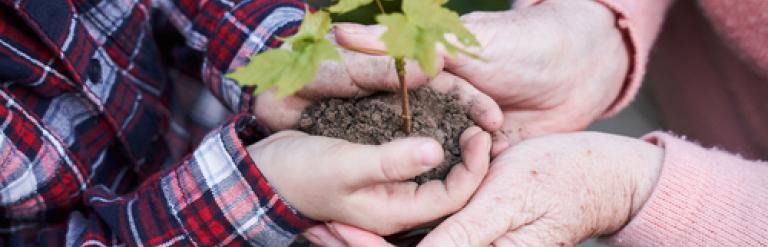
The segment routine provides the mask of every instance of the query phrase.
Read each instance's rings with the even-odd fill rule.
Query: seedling
[[[434,76],[438,73],[436,65],[438,43],[450,54],[460,53],[475,58],[476,56],[460,47],[479,47],[479,43],[472,33],[465,28],[457,13],[442,6],[449,0],[402,0],[401,13],[386,13],[380,0],[340,0],[335,5],[313,12],[307,11],[297,34],[282,39],[291,49],[272,49],[252,57],[250,63],[231,73],[227,77],[238,81],[241,86],[257,86],[254,95],[276,86],[278,97],[284,97],[295,93],[314,79],[321,62],[325,60],[342,61],[336,46],[325,38],[332,28],[331,13],[342,14],[375,2],[381,12],[375,18],[378,23],[387,27],[387,31],[380,37],[387,49],[386,54],[394,58],[402,97],[402,116],[405,134],[410,135],[412,127],[405,67],[405,59],[411,59],[417,62],[421,69],[429,76]],[[461,46],[456,45],[446,40],[446,35],[453,35]]]

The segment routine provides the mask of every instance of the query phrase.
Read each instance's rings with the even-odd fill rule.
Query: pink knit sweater
[[[737,151],[742,151],[753,157],[766,157],[764,146],[768,143],[768,90],[768,28],[768,0],[700,0],[698,7],[691,1],[681,0],[669,18],[675,18],[678,13],[688,20],[674,21],[667,36],[660,37],[663,48],[656,51],[674,53],[678,56],[656,54],[659,63],[670,65],[656,70],[651,65],[649,73],[666,72],[652,78],[668,84],[659,86],[656,94],[662,103],[693,105],[689,108],[671,107],[677,111],[668,115],[675,126],[687,126],[691,133],[700,133],[701,139],[721,140]],[[665,148],[666,154],[659,180],[650,198],[639,213],[622,229],[608,240],[615,245],[642,246],[768,246],[768,163],[748,160],[724,151],[708,149],[664,133],[656,132],[643,138]],[[618,14],[618,27],[630,37],[628,43],[634,62],[622,96],[607,114],[613,114],[628,104],[640,86],[652,46],[659,32],[662,20],[670,5],[670,0],[641,1],[635,0],[599,0]],[[710,25],[696,23],[696,18],[705,15]],[[734,133],[718,139],[716,132]],[[713,26],[716,34],[706,35]],[[697,14],[691,11],[699,11],[705,14]]]
[[[647,72],[654,94],[661,105],[663,118],[668,126],[710,146],[719,146],[752,158],[768,158],[768,0],[679,0],[671,11],[672,0],[598,0],[617,14],[617,27],[628,36],[627,45],[633,62],[623,92],[606,114],[610,116],[621,110],[632,100]],[[608,238],[609,243],[625,246],[768,246],[768,163],[749,160],[725,151],[703,148],[699,145],[662,132],[654,132],[643,138],[665,148],[665,158],[659,180],[651,196],[636,216],[621,230]],[[659,35],[663,18],[670,11],[663,34]],[[543,0],[522,0],[515,3],[522,6]],[[658,42],[652,55],[651,50],[658,36]]]

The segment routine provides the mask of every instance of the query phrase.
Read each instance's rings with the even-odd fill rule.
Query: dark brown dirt
[[[353,142],[364,144],[381,144],[406,135],[402,130],[400,94],[377,94],[368,97],[351,99],[330,99],[318,102],[304,111],[299,122],[299,129],[310,134],[344,139]],[[461,161],[459,138],[462,132],[473,124],[464,108],[455,97],[445,95],[426,88],[410,91],[411,110],[413,114],[413,127],[412,136],[421,136],[432,137],[442,144],[445,151],[445,157],[443,163],[434,169],[414,178],[416,182],[423,183],[432,179],[444,179],[451,167]]]

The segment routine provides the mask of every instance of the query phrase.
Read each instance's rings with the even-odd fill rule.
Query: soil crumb
[[[405,136],[401,114],[401,95],[392,93],[381,93],[362,98],[344,99],[329,99],[318,102],[309,107],[303,112],[299,122],[299,130],[312,134],[343,139],[357,143],[378,145]],[[463,131],[474,124],[470,119],[466,110],[455,97],[442,94],[428,88],[409,90],[411,111],[413,115],[413,127],[412,136],[419,136],[432,137],[442,144],[445,151],[445,157],[443,163],[434,169],[414,178],[420,184],[433,179],[444,179],[452,166],[461,162],[459,138]]]

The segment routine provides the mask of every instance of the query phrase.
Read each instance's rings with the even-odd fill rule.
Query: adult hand
[[[592,0],[547,0],[530,7],[501,12],[475,12],[462,17],[467,28],[476,35],[482,46],[477,52],[483,59],[476,60],[461,56],[456,57],[444,56],[444,64],[446,70],[468,81],[478,90],[494,99],[502,109],[504,119],[500,137],[507,137],[506,143],[515,143],[527,138],[549,133],[577,130],[584,128],[606,111],[615,100],[620,91],[628,69],[628,55],[621,33],[616,27],[616,20],[613,13],[606,7]],[[385,48],[379,37],[385,30],[382,26],[364,26],[353,24],[338,24],[336,30],[336,38],[339,44],[350,49],[379,55]],[[494,150],[498,152],[507,146],[497,148],[495,142]]]
[[[275,134],[249,147],[248,152],[261,171],[280,194],[292,205],[304,215],[317,221],[333,221],[353,225],[378,234],[385,235],[430,222],[455,212],[463,207],[480,184],[488,169],[491,143],[490,135],[476,126],[464,131],[460,139],[463,157],[463,162],[455,166],[444,181],[435,180],[420,185],[406,180],[433,168],[442,162],[443,150],[436,141],[426,138],[405,138],[378,146],[354,144],[343,140],[309,135],[295,131],[286,131]]]
[[[639,210],[650,194],[657,181],[663,157],[663,149],[640,140],[615,135],[588,133],[558,134],[526,140],[506,150],[494,160],[487,177],[468,205],[442,223],[424,239],[420,246],[543,246],[571,246],[590,237],[613,233],[627,223]]]
[[[344,62],[326,61],[322,63],[316,79],[294,95],[277,100],[275,90],[265,92],[257,96],[254,107],[254,112],[257,117],[272,130],[281,130],[290,129],[295,127],[302,111],[314,101],[331,97],[348,98],[366,96],[378,91],[399,92],[399,83],[396,72],[394,60],[387,56],[366,54],[342,49],[338,49]],[[415,63],[406,62],[406,80],[410,89],[427,85],[436,91],[455,96],[467,107],[473,120],[481,127],[488,131],[496,131],[501,126],[502,116],[500,107],[489,97],[481,93],[466,81],[462,79],[447,73],[439,74],[435,80],[430,80],[418,67]]]

